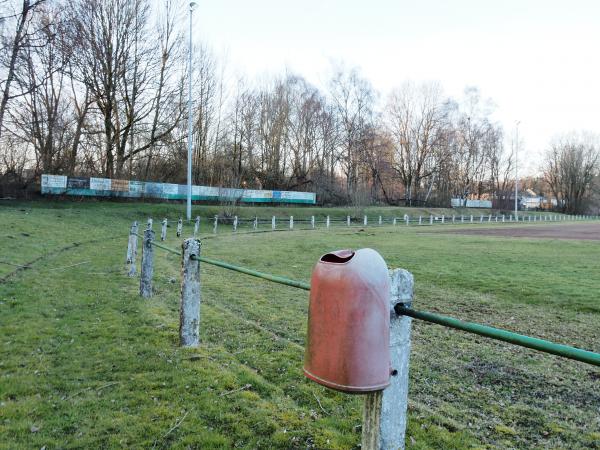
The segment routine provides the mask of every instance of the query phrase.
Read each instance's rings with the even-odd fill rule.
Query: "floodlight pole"
[[[192,129],[193,125],[192,108],[192,42],[192,17],[194,8],[198,4],[194,1],[189,2],[189,47],[188,51],[189,55],[188,86],[188,144],[187,167],[187,207],[186,212],[187,220],[191,220],[192,187]]]
[[[521,121],[516,121],[516,132],[515,155],[515,201],[514,206],[515,212],[515,219],[518,220],[518,155],[519,139],[518,128]]]

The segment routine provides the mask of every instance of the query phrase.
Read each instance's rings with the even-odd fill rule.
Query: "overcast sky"
[[[226,54],[229,69],[252,78],[282,73],[286,67],[322,88],[331,72],[332,60],[361,68],[363,74],[383,96],[406,80],[440,82],[448,96],[460,97],[465,87],[471,85],[479,87],[483,96],[492,98],[497,106],[495,117],[504,127],[507,137],[514,135],[515,121],[520,120],[519,134],[523,141],[521,150],[530,172],[537,168],[539,155],[557,133],[583,129],[600,133],[600,0],[366,0],[199,0],[194,15],[194,37],[205,42],[220,55]]]

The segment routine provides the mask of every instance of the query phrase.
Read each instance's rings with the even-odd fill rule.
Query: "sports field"
[[[0,206],[0,448],[359,448],[362,399],[330,391],[303,378],[302,367],[308,293],[202,264],[201,348],[194,350],[178,348],[179,257],[156,248],[155,296],[147,301],[138,296],[139,279],[126,278],[124,264],[130,222],[155,217],[155,231],[162,216],[179,217],[183,205],[37,202]],[[333,249],[371,247],[381,252],[390,267],[402,267],[415,274],[415,307],[600,352],[600,257],[600,242],[580,237],[598,231],[577,232],[579,224],[472,226],[478,234],[465,234],[471,226],[415,227],[363,227],[234,234],[229,230],[213,235],[208,226],[201,230],[202,255],[307,282],[318,256]],[[414,320],[411,360],[407,449],[514,448],[600,449],[600,369],[586,365]],[[165,246],[181,248],[172,225]],[[300,208],[291,212],[298,219],[306,218],[317,209]],[[561,239],[547,232],[552,229],[576,239]],[[193,229],[186,223],[184,237]],[[317,210],[322,218],[328,210]]]

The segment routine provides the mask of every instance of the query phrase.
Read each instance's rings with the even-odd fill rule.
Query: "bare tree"
[[[580,213],[584,212],[589,193],[594,179],[598,174],[600,159],[600,148],[598,137],[588,134],[580,134],[572,133],[557,139],[552,145],[546,155],[543,168],[544,177],[558,202],[558,206],[566,213]]]

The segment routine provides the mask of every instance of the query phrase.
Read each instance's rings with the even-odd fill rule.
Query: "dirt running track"
[[[600,221],[594,223],[572,224],[532,225],[512,227],[512,226],[492,228],[485,228],[477,229],[473,228],[444,232],[453,234],[509,237],[538,238],[549,239],[563,239],[586,240],[600,240]]]

